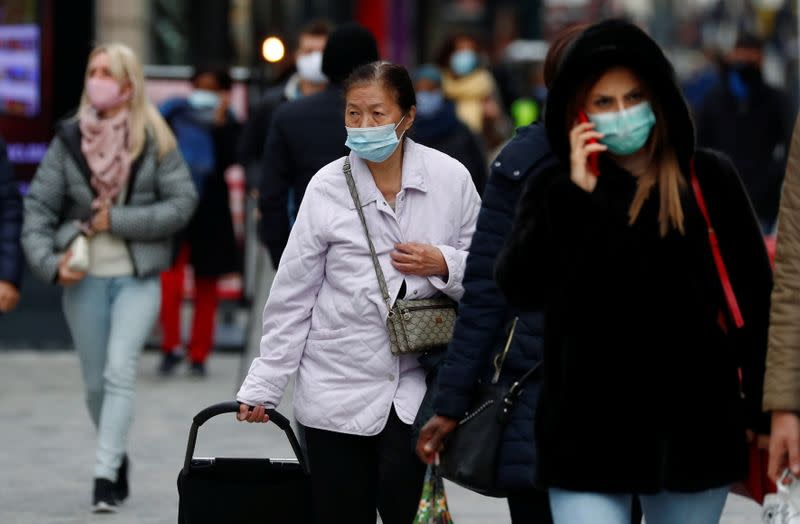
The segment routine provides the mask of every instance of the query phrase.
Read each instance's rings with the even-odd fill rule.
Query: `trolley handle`
[[[185,459],[184,464],[184,469],[188,472],[196,445],[197,435],[199,428],[210,419],[219,415],[230,413],[238,413],[240,409],[240,403],[235,401],[228,401],[209,406],[201,411],[194,417],[190,430]],[[276,410],[269,408],[266,412],[270,421],[276,425],[285,433],[288,440],[299,463],[306,474],[309,474],[309,469],[306,462],[301,448],[288,419]]]
[[[219,403],[208,407],[199,412],[193,419],[194,424],[200,427],[210,419],[219,415],[229,413],[239,413],[241,403],[232,401]],[[291,428],[290,421],[280,413],[274,410],[266,410],[271,422],[275,423],[278,427],[284,431]]]

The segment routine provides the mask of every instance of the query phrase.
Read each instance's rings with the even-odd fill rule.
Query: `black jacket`
[[[437,114],[425,117],[418,113],[411,131],[412,138],[419,143],[440,151],[454,158],[463,164],[471,174],[473,182],[479,194],[483,194],[486,183],[488,167],[488,162],[481,143],[477,136],[464,124],[457,118],[454,104],[448,100]]]
[[[267,135],[273,114],[276,108],[288,100],[286,93],[286,84],[279,84],[268,89],[251,112],[247,121],[243,126],[237,149],[238,162],[245,167],[260,163],[263,157]],[[258,188],[261,172],[260,165],[257,169],[247,169],[248,178],[247,182],[248,188]]]
[[[227,274],[241,271],[241,257],[235,235],[230,205],[229,188],[224,174],[230,166],[236,163],[236,146],[240,125],[232,120],[223,125],[214,127],[212,133],[215,150],[216,164],[214,172],[205,179],[197,208],[185,232],[185,238],[190,246],[190,261],[196,276],[203,277],[218,277]]]
[[[729,89],[727,79],[723,78],[722,82],[706,96],[697,114],[698,142],[701,146],[718,150],[729,155],[741,176],[759,218],[768,225],[776,221],[789,143],[794,122],[794,114],[784,93],[767,85],[763,80],[752,86],[746,100],[737,100]]]
[[[281,105],[274,111],[263,159],[263,173],[260,183],[260,206],[261,215],[260,234],[262,241],[268,248],[274,265],[277,266],[289,236],[290,222],[288,210],[289,193],[292,189],[297,210],[301,202],[307,185],[317,171],[329,163],[347,154],[344,118],[344,98],[342,88],[331,84],[325,91]]]
[[[518,130],[517,135],[503,150],[493,164],[492,175],[487,182],[463,280],[465,292],[460,302],[459,313],[453,337],[437,379],[438,388],[434,403],[434,412],[459,420],[468,409],[479,380],[490,380],[494,371],[492,360],[505,344],[510,321],[516,314],[520,316],[511,346],[502,370],[501,381],[509,384],[543,359],[543,317],[541,313],[521,313],[509,306],[495,283],[493,272],[497,255],[511,229],[514,214],[524,181],[542,171],[553,167],[556,161],[550,150],[543,125],[532,125]],[[533,488],[535,484],[536,460],[533,423],[535,410],[541,388],[541,381],[535,377],[528,384],[514,411],[500,450],[497,475],[498,485],[507,489]]]
[[[234,116],[230,115],[224,124],[214,125],[198,122],[202,129],[207,129],[210,134],[214,150],[214,170],[202,179],[198,188],[199,198],[198,204],[187,227],[177,236],[176,249],[184,242],[188,242],[190,249],[190,261],[195,275],[199,277],[216,277],[240,271],[240,259],[238,245],[236,241],[230,205],[229,190],[225,175],[228,168],[237,163],[237,145],[242,125],[235,121]],[[172,125],[179,112],[192,111],[191,107],[187,104],[166,115],[167,121]]]
[[[511,303],[524,309],[545,308],[545,381],[536,423],[542,481],[547,485],[577,491],[653,493],[663,490],[697,491],[730,484],[743,478],[747,470],[745,428],[768,429],[760,408],[768,325],[771,272],[757,220],[735,169],[727,158],[709,151],[694,151],[690,115],[674,81],[673,70],[655,43],[633,26],[612,20],[588,29],[565,58],[550,97],[546,119],[553,150],[562,153],[562,165],[568,165],[569,146],[566,131],[568,97],[559,90],[579,84],[590,62],[614,65],[620,54],[654,91],[665,106],[668,134],[688,183],[682,194],[685,234],[672,230],[663,238],[658,227],[659,199],[657,190],[647,199],[636,222],[630,226],[628,213],[637,181],[609,159],[601,156],[601,172],[595,192],[587,193],[570,180],[568,169],[557,167],[527,183],[512,233],[499,259],[496,278]],[[724,332],[718,321],[720,311],[727,312],[705,225],[688,185],[689,162],[694,156],[697,173],[745,321],[744,329]],[[744,377],[740,394],[739,367]]]
[[[24,266],[23,252],[20,243],[20,236],[22,224],[22,202],[20,194],[14,179],[12,167],[8,159],[5,144],[0,138],[0,281],[8,282],[19,288],[21,283]]]

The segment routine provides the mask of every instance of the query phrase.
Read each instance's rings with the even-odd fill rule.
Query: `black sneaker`
[[[163,376],[169,376],[173,374],[176,367],[182,362],[183,358],[179,353],[173,352],[163,352],[162,355],[162,359],[158,369],[159,374]]]
[[[117,502],[114,495],[114,483],[110,480],[102,478],[95,478],[94,483],[93,508],[93,513],[115,513],[117,508]]]
[[[204,362],[191,362],[189,372],[190,376],[198,378],[202,378],[206,376],[206,370]]]
[[[129,494],[128,474],[129,464],[128,456],[124,454],[123,460],[117,471],[117,480],[114,486],[114,494],[117,501],[121,503],[128,498]]]

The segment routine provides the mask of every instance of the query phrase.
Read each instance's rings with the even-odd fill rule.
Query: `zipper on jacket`
[[[450,307],[442,305],[426,305],[424,306],[415,306],[399,307],[399,310],[404,313],[406,312],[410,312],[428,310],[437,309],[448,310],[455,309]]]

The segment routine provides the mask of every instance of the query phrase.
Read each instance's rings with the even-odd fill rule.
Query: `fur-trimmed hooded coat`
[[[571,490],[621,493],[690,492],[728,485],[745,477],[747,465],[745,428],[768,429],[760,408],[768,325],[771,271],[759,227],[736,170],[726,157],[710,151],[695,151],[693,126],[671,66],[657,45],[637,27],[621,21],[605,21],[586,30],[565,57],[549,96],[546,124],[550,141],[563,166],[569,166],[568,105],[576,87],[615,65],[633,68],[665,111],[668,139],[675,150],[686,182],[682,194],[685,234],[672,230],[663,238],[658,229],[659,196],[656,188],[646,201],[636,223],[629,224],[629,210],[636,188],[636,178],[602,155],[597,188],[590,194],[571,182],[568,167],[557,167],[531,180],[523,193],[516,222],[496,268],[497,282],[511,303],[524,309],[545,308],[544,386],[536,423],[540,478],[548,486]],[[688,184],[692,157],[746,325],[737,331],[727,317],[727,333],[718,322],[720,313],[729,316],[709,243],[707,228]]]

